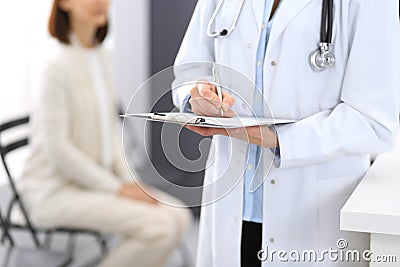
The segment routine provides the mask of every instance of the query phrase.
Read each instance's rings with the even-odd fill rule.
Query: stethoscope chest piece
[[[321,43],[318,49],[313,52],[310,57],[310,61],[312,69],[317,72],[318,72],[324,71],[335,66],[336,60],[334,53],[331,51],[330,46],[328,43]]]

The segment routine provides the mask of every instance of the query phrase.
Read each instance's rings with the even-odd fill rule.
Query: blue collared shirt
[[[260,176],[263,176],[262,164],[258,164],[260,159],[261,149],[258,145],[249,144],[248,149],[246,167],[244,175],[243,208],[243,220],[262,223],[263,188],[262,184],[253,192],[249,189],[254,189],[254,187],[250,188],[251,181],[254,180],[261,181]],[[263,23],[261,27],[261,31],[256,58],[256,72],[255,83],[257,88],[255,90],[253,109],[254,115],[258,116],[262,116],[263,110],[263,75],[266,50],[274,18],[273,16],[269,21],[274,1],[275,0],[265,0],[265,5],[263,19]],[[184,99],[183,112],[192,112],[189,102],[190,94]],[[275,166],[279,165],[280,156],[279,149],[276,149],[274,162]],[[280,0],[278,7],[275,12],[276,13],[284,0]]]
[[[259,146],[251,144],[248,147],[248,152],[244,176],[243,207],[243,220],[262,223],[263,184],[261,184],[253,193],[250,189],[255,189],[254,187],[250,188],[251,181],[254,180],[260,181],[260,175],[263,176],[262,165],[260,161],[261,149]],[[256,73],[255,82],[256,86],[253,104],[253,110],[256,116],[263,116],[263,84],[264,66],[266,50],[274,18],[273,16],[271,20],[269,20],[273,6],[274,0],[265,0],[265,4],[262,27],[256,57]],[[278,7],[280,6],[283,0],[281,0]]]

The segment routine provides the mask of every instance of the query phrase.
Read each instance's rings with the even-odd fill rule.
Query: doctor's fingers
[[[216,94],[211,91],[212,89],[203,89],[203,96],[197,87],[193,87],[191,91],[191,96],[190,103],[192,107],[192,111],[196,114],[199,115],[216,116],[220,116],[220,111],[222,107],[225,117],[232,117],[236,115],[231,109],[231,104],[232,106],[235,101],[233,97],[227,93],[223,91],[223,97],[225,93],[226,100],[228,104],[221,102]],[[225,98],[224,101],[225,103]]]
[[[222,103],[217,93],[213,93],[212,91],[205,89],[199,90],[200,97],[203,97],[216,106],[219,110],[221,109],[225,112],[224,116],[227,117],[231,117],[235,116],[234,112],[232,112],[231,107],[234,105],[235,101],[234,97],[226,91],[225,90],[221,90],[222,96]]]
[[[221,90],[222,96],[222,103],[216,91],[216,90],[215,86],[202,82],[204,83],[198,83],[197,87],[200,96],[205,98],[219,109],[221,109],[222,108],[224,112],[228,112],[231,108],[235,102],[235,101],[234,97],[224,90]]]
[[[194,97],[192,97],[189,101],[189,102],[191,105],[193,113],[195,113],[197,115],[215,116],[219,116],[220,114],[220,109],[218,108],[209,101],[201,97],[192,98]]]
[[[202,97],[198,97],[200,98],[191,98],[189,101],[190,105],[191,103],[192,111],[197,115],[204,115],[208,116],[221,117],[221,109],[216,107],[217,105],[212,102],[216,100],[214,100],[206,99]],[[237,116],[235,112],[229,108],[224,108],[223,111],[224,109],[223,117],[232,117]]]
[[[208,100],[209,101],[219,109],[221,108],[222,104],[219,97],[215,86],[206,81],[201,81],[196,84],[198,93],[200,97],[202,97]],[[192,92],[194,93],[195,96],[196,94],[196,92]]]
[[[223,101],[223,105],[224,111],[228,111],[233,106],[235,102],[235,98],[230,94],[227,91],[223,90],[222,91]],[[227,110],[224,109],[226,108]]]

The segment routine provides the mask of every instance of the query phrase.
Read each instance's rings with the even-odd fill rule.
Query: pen
[[[222,92],[220,84],[220,79],[216,64],[217,63],[213,63],[212,74],[213,72],[213,77],[219,99],[221,102],[221,107],[220,111],[222,118],[224,115],[224,114],[222,106],[223,105],[222,100],[223,100],[222,96]]]

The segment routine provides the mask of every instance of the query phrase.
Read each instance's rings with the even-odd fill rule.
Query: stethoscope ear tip
[[[228,30],[227,29],[223,29],[220,33],[220,36],[223,37],[227,35],[228,34]]]

